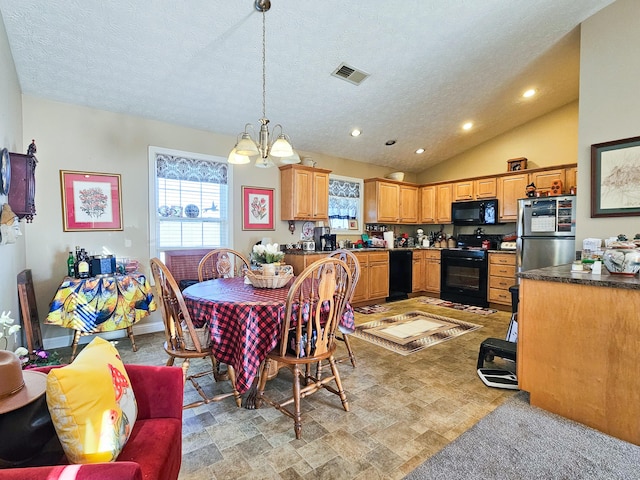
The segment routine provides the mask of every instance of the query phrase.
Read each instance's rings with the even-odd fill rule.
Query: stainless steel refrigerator
[[[539,197],[522,199],[518,201],[516,265],[518,272],[545,267],[572,263],[576,257],[575,239],[576,196],[554,196],[552,197]]]

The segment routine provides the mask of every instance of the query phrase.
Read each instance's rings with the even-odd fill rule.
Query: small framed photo
[[[591,145],[591,218],[602,217],[640,216],[640,194],[638,194],[638,172],[640,172],[640,136]]]
[[[358,221],[356,220],[349,220],[349,230],[357,230],[358,228]]]
[[[114,174],[60,170],[63,223],[63,231],[123,231],[121,196],[121,174]]]
[[[274,189],[270,188],[242,186],[242,210],[243,214],[242,225],[242,230],[275,230],[274,216]]]

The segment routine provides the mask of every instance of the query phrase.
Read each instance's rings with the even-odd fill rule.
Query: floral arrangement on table
[[[259,264],[266,264],[277,263],[281,262],[284,258],[284,252],[280,251],[278,243],[273,244],[268,244],[264,245],[260,244],[254,246],[252,251],[251,258],[254,263]]]
[[[25,348],[20,346],[13,352],[20,358],[23,369],[27,369],[50,365],[60,365],[60,359],[57,352],[50,353],[43,349],[34,350],[33,355],[29,355],[29,351]],[[3,311],[0,317],[0,341],[4,340],[4,349],[7,349],[9,345],[9,337],[16,335],[22,326],[14,324],[15,320],[10,317],[11,313]]]

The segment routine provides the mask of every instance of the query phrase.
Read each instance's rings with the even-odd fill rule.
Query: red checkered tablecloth
[[[285,312],[286,300],[291,282],[283,288],[275,289],[261,289],[245,283],[243,278],[212,279],[187,287],[183,292],[186,305],[195,326],[200,327],[208,322],[211,328],[212,346],[217,360],[233,366],[236,372],[236,387],[240,393],[246,392],[251,386],[259,370],[260,365],[267,355],[278,343],[281,323]],[[354,330],[354,317],[353,310],[349,304],[343,315],[340,326],[347,330]]]

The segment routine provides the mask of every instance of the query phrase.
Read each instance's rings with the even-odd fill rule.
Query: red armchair
[[[160,366],[124,365],[131,382],[138,406],[138,416],[129,440],[115,462],[77,465],[68,465],[64,456],[60,460],[59,464],[54,466],[31,467],[0,470],[0,480],[31,480],[72,478],[76,480],[109,480],[113,479],[154,480],[174,480],[178,478],[181,462],[183,383],[182,368]],[[52,367],[44,367],[37,370],[47,373]]]

